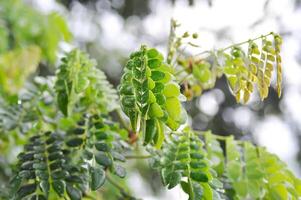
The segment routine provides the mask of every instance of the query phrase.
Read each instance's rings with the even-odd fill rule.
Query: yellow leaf
[[[33,73],[36,69],[40,61],[41,57],[41,49],[37,46],[29,46],[22,49],[16,49],[0,55],[0,83],[4,91],[11,93],[17,93],[18,91],[23,85],[28,76]]]

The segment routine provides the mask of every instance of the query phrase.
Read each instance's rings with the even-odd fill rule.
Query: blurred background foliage
[[[54,12],[50,13],[46,15],[41,13],[35,9],[25,4],[19,0],[13,0],[11,1],[1,1],[0,20],[1,18],[0,29],[1,44],[0,49],[1,58],[0,56],[0,81],[1,87],[0,89],[2,92],[15,93],[22,87],[26,78],[31,74],[36,71],[39,64],[43,63],[50,66],[55,63],[59,42],[63,40],[66,41],[71,41],[71,34],[63,17]]]
[[[0,0],[0,116],[11,116],[11,121],[0,121],[0,183],[7,184],[7,179],[13,171],[8,167],[15,163],[13,159],[26,139],[30,135],[18,134],[27,132],[31,127],[30,123],[41,111],[50,116],[55,114],[50,105],[53,101],[52,83],[42,78],[34,78],[38,75],[45,77],[53,75],[62,53],[76,46],[86,51],[97,60],[98,66],[104,70],[113,84],[118,85],[123,66],[130,51],[135,50],[142,42],[166,52],[168,39],[170,18],[173,16],[183,24],[183,32],[188,29],[199,33],[200,38],[197,42],[202,47],[192,48],[187,54],[193,54],[201,51],[224,46],[272,31],[280,33],[284,39],[283,63],[284,77],[284,90],[282,98],[278,99],[276,90],[271,89],[269,96],[265,101],[261,102],[258,95],[251,96],[251,102],[244,106],[236,104],[235,100],[229,90],[224,77],[217,81],[216,88],[185,104],[190,115],[193,128],[200,130],[211,129],[213,133],[224,135],[234,134],[239,139],[250,139],[254,142],[266,146],[271,151],[279,155],[300,177],[301,143],[301,101],[300,34],[301,28],[300,24],[301,14],[300,1],[282,1],[270,0],[249,2],[245,5],[238,1],[232,0],[224,4],[222,0],[164,0],[160,1],[150,0],[49,0],[45,1],[31,0]],[[128,164],[137,170],[129,176],[127,182],[128,186],[135,185],[136,196],[143,196],[149,199],[155,194],[164,199],[171,198],[175,199],[179,197],[178,193],[160,193],[162,186],[158,184],[159,176],[148,168],[144,161],[134,161]],[[9,104],[15,105],[19,98],[25,101],[36,101],[36,109],[15,106],[13,110]],[[113,199],[111,190],[110,185],[104,194],[107,199]],[[35,92],[43,93],[43,99],[34,99]],[[27,121],[22,128],[16,128],[16,123]],[[36,110],[28,114],[27,110]],[[250,11],[246,11],[251,4]],[[149,183],[151,187],[144,187]]]

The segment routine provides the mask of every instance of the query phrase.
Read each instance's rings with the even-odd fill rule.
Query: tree
[[[60,17],[58,30],[53,48],[43,48],[44,42],[52,39],[40,37],[34,38],[18,37],[19,31],[15,25],[19,16],[7,19],[9,25],[2,32],[7,36],[3,43],[8,45],[1,53],[0,64],[6,65],[14,60],[22,60],[7,68],[1,68],[1,83],[5,83],[1,89],[1,118],[0,129],[2,134],[0,147],[6,156],[10,156],[11,146],[20,142],[24,144],[16,165],[8,160],[4,165],[15,173],[8,173],[11,179],[8,190],[2,192],[3,199],[99,199],[107,181],[119,191],[117,195],[120,199],[135,199],[121,180],[126,177],[126,168],[122,166],[130,159],[149,159],[151,167],[160,174],[163,185],[170,189],[179,184],[183,191],[188,194],[190,200],[209,199],[298,199],[301,195],[301,180],[296,177],[277,156],[248,141],[235,140],[233,136],[222,136],[192,129],[183,103],[203,94],[202,91],[214,88],[217,78],[226,77],[229,87],[237,102],[247,103],[256,85],[262,100],[267,98],[273,71],[277,74],[276,89],[279,96],[281,95],[281,36],[275,33],[271,33],[217,50],[207,51],[192,56],[183,51],[184,45],[195,46],[193,41],[199,36],[187,32],[179,36],[176,29],[179,25],[172,19],[166,59],[157,49],[143,45],[129,56],[119,85],[117,89],[108,81],[104,73],[96,67],[96,63],[83,51],[75,49],[65,54],[62,59],[55,75],[46,77],[36,76],[27,86],[23,84],[29,73],[11,74],[4,70],[15,69],[18,73],[23,70],[19,68],[23,61],[32,60],[20,53],[14,53],[26,49],[17,45],[25,43],[29,47],[34,44],[46,62],[53,63],[55,59],[55,52],[59,40],[67,39],[68,31]],[[22,75],[22,82],[13,85],[10,80]],[[38,57],[32,66],[36,68],[41,59]],[[2,175],[6,177],[5,170],[1,170]],[[31,9],[23,6],[19,9]]]

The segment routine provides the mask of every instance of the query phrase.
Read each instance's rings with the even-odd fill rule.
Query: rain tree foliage
[[[1,1],[0,4],[0,55],[0,91],[3,92],[16,93],[22,86],[27,76],[36,71],[38,64],[42,61],[54,64],[59,43],[61,40],[70,41],[71,35],[68,29],[65,21],[61,16],[54,12],[47,15],[42,14],[30,7],[26,5],[20,0],[12,0],[8,1]]]
[[[188,47],[197,47],[194,43],[198,36],[187,32],[179,35],[177,31],[178,24],[172,20],[166,59],[157,49],[143,45],[129,56],[119,86],[115,88],[87,54],[77,49],[65,53],[54,76],[42,77],[36,76],[25,85],[20,82],[17,96],[11,94],[8,87],[1,90],[0,130],[1,136],[0,149],[7,161],[5,170],[1,168],[1,176],[9,175],[10,183],[4,183],[8,188],[1,191],[1,199],[29,199],[33,200],[60,199],[78,200],[83,199],[106,199],[102,194],[112,185],[119,191],[115,196],[119,199],[137,199],[130,193],[134,188],[122,181],[127,177],[127,169],[131,170],[128,164],[129,159],[148,159],[152,168],[160,174],[163,186],[169,189],[179,186],[187,195],[188,200],[235,199],[301,199],[301,180],[297,178],[277,156],[250,142],[235,139],[231,136],[220,136],[207,131],[193,130],[189,123],[188,114],[185,110],[185,102],[201,95],[203,91],[214,87],[217,79],[226,76],[229,87],[237,102],[247,103],[251,95],[258,92],[262,101],[268,96],[273,71],[276,75],[276,90],[281,96],[281,35],[271,33],[223,48],[191,55],[184,50]],[[7,45],[0,54],[6,57],[0,59],[1,63],[13,63],[13,67],[19,68],[20,62],[35,66],[41,61],[40,57],[30,56],[23,52],[28,48],[39,53],[41,57],[53,61],[53,50],[58,46],[44,46],[50,38],[42,34],[36,38],[28,38],[16,35],[10,40],[14,46]],[[24,16],[25,12],[16,13],[8,21],[10,25],[5,28],[19,27],[17,18],[37,15],[33,10],[29,16]],[[16,150],[15,145],[22,146],[17,156],[17,162],[12,158],[8,159]],[[20,43],[28,41],[28,46],[19,49],[16,45]],[[55,36],[55,41],[66,39],[66,34]],[[5,73],[1,72],[0,81],[7,81]],[[65,34],[69,31],[62,25],[59,29]],[[19,74],[9,73],[7,75],[16,78]],[[10,1],[4,4],[14,3],[18,5],[19,1]],[[146,155],[136,154],[142,150]],[[5,34],[6,29],[0,30],[1,34]],[[30,9],[22,6],[18,9]],[[25,77],[29,74],[21,74]]]

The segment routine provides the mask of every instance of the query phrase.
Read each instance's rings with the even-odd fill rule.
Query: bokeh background
[[[197,32],[199,36],[196,43],[201,47],[193,49],[190,53],[196,53],[207,50],[220,48],[268,33],[272,31],[280,34],[283,38],[282,56],[283,60],[283,95],[279,100],[274,88],[270,89],[269,97],[261,103],[257,94],[253,95],[250,102],[246,105],[237,105],[234,98],[229,91],[228,86],[224,77],[218,81],[215,89],[203,93],[203,95],[186,104],[194,128],[200,130],[210,129],[215,133],[222,135],[234,134],[238,138],[251,140],[259,145],[266,146],[268,150],[276,154],[288,164],[289,168],[301,178],[301,53],[301,0],[173,0],[42,0],[24,0],[25,3],[42,13],[47,14],[55,11],[64,16],[73,38],[71,42],[59,42],[58,56],[62,56],[64,51],[68,51],[74,47],[79,47],[87,52],[98,62],[98,66],[108,75],[109,79],[114,85],[118,85],[123,66],[130,52],[136,49],[143,43],[156,47],[166,54],[170,23],[172,17],[181,24],[180,31]],[[128,184],[135,188],[133,191],[136,196],[147,200],[156,199],[183,199],[185,195],[176,188],[166,192],[161,189],[158,175],[149,170],[146,163],[142,161],[132,162],[133,173],[129,174]],[[45,76],[53,74],[54,70],[46,65],[40,64],[38,73]]]

